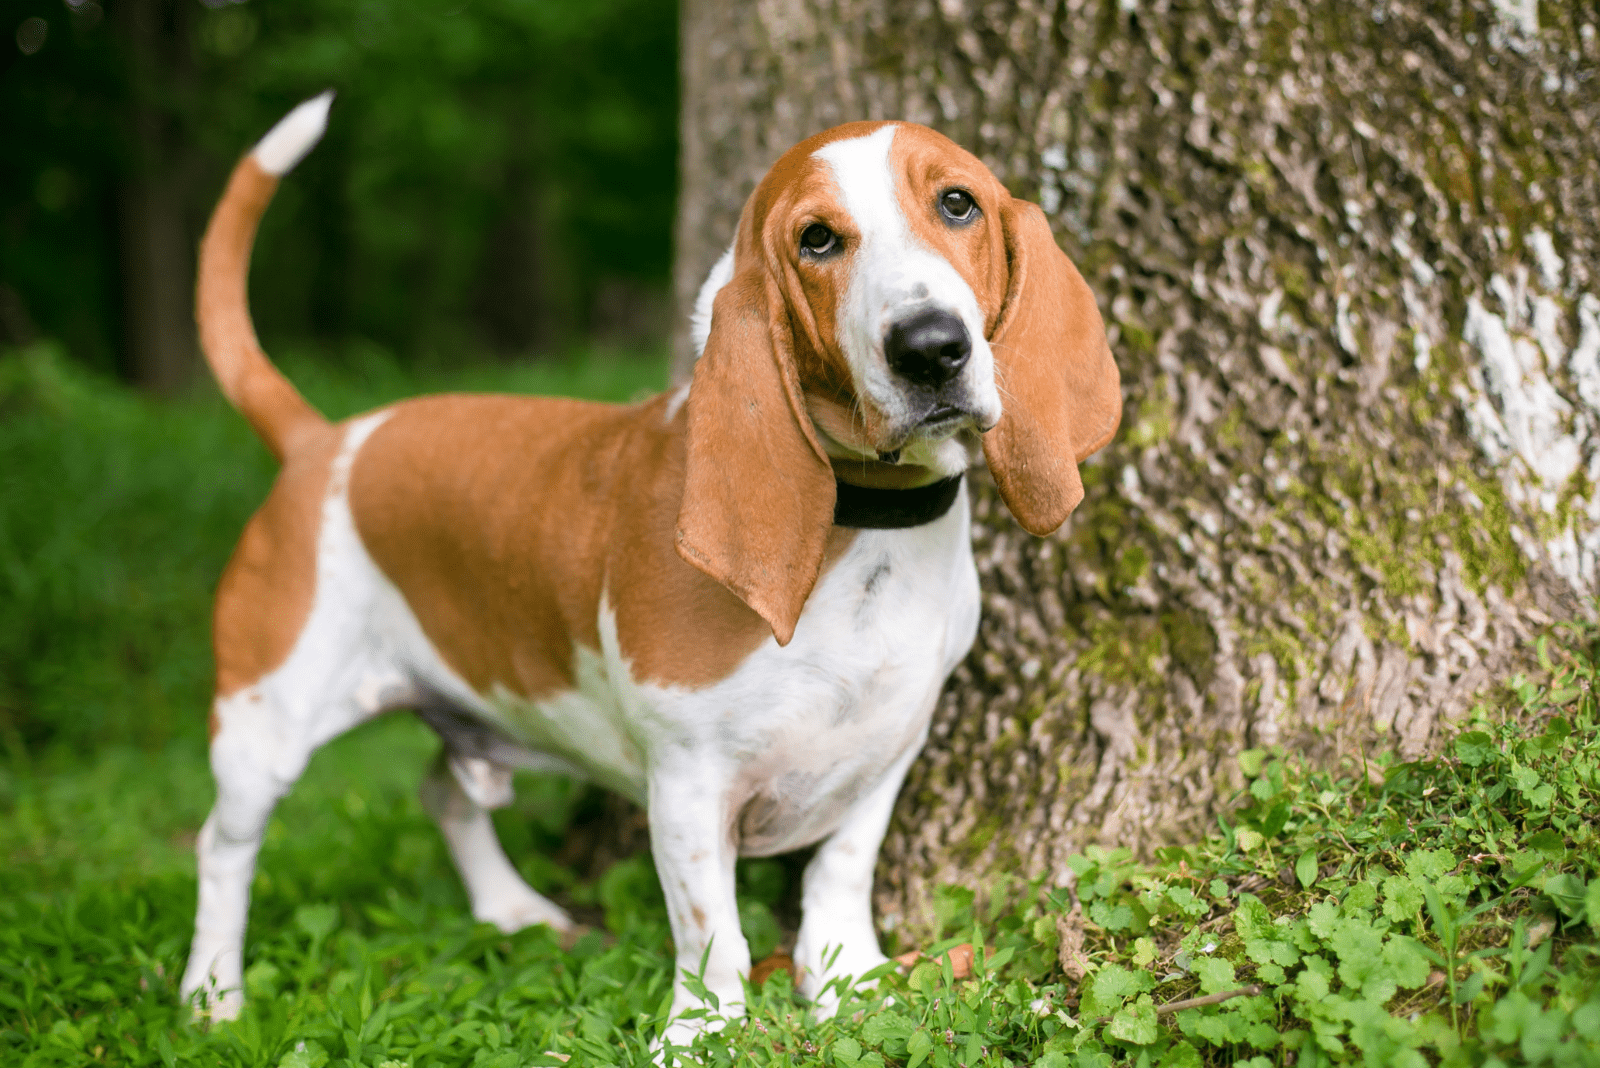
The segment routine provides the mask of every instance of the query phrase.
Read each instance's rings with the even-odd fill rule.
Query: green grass
[[[946,891],[935,938],[986,944],[986,970],[966,981],[929,962],[895,974],[838,1020],[811,1021],[780,975],[752,996],[753,1016],[700,1043],[704,1064],[960,1065],[1251,1064],[1593,1064],[1600,1060],[1600,971],[1593,925],[1600,917],[1600,852],[1591,818],[1600,797],[1600,740],[1594,686],[1600,635],[1586,631],[1575,649],[1552,648],[1554,689],[1518,682],[1439,760],[1309,775],[1279,755],[1255,751],[1240,758],[1252,782],[1221,834],[1145,866],[1114,850],[1074,858],[1075,888],[1044,893],[1014,884],[977,908],[970,892]],[[0,777],[0,852],[9,888],[0,906],[0,1064],[526,1065],[555,1050],[578,1064],[646,1064],[670,986],[666,915],[647,857],[623,862],[586,884],[541,858],[559,844],[578,792],[560,779],[521,777],[518,801],[496,820],[523,872],[537,887],[603,918],[616,944],[592,936],[568,955],[541,929],[509,937],[473,923],[438,836],[414,799],[418,779],[437,743],[411,719],[395,716],[327,746],[271,822],[256,881],[247,953],[248,1004],[242,1021],[207,1031],[187,1025],[175,991],[190,931],[194,884],[187,846],[210,790],[199,752],[184,744],[154,755],[113,747],[86,760]],[[744,912],[763,925],[784,891],[781,870],[771,864],[744,869]],[[1252,985],[1258,993],[1172,1015],[1160,1005]],[[1089,974],[1080,984],[1063,973],[1062,932],[1083,938],[1070,957]]]
[[[176,995],[195,905],[191,840],[211,800],[203,749],[206,601],[233,537],[270,479],[270,464],[235,416],[208,399],[157,406],[81,376],[46,348],[0,361],[0,467],[9,473],[0,517],[8,758],[0,767],[0,1065],[528,1065],[649,1063],[672,979],[665,910],[648,857],[630,858],[589,881],[550,862],[588,795],[561,778],[519,776],[517,802],[495,816],[502,838],[530,882],[608,928],[564,953],[543,929],[508,937],[473,923],[440,839],[416,800],[417,781],[439,743],[409,716],[387,717],[326,747],[272,819],[261,855],[246,946],[248,1006],[237,1024],[195,1028]],[[1487,698],[1445,755],[1405,765],[1378,753],[1330,771],[1303,768],[1289,754],[1251,750],[1239,757],[1249,785],[1211,839],[1139,864],[1122,851],[1091,850],[1073,859],[1071,888],[1036,887],[996,878],[985,896],[947,889],[924,948],[976,941],[981,968],[966,980],[931,960],[891,974],[834,1020],[811,1020],[781,973],[751,995],[752,1015],[698,1044],[702,1064],[936,1065],[1455,1065],[1600,1064],[1600,835],[1599,630],[1573,627],[1543,647],[1540,679],[1511,679]],[[534,369],[413,373],[366,355],[340,363],[289,360],[296,380],[331,414],[345,414],[396,395],[455,386],[582,391],[624,398],[661,375],[662,359],[589,359]],[[779,941],[790,870],[770,860],[740,866],[741,913],[759,954]],[[1249,993],[1182,1011],[1162,1011],[1175,1001],[1245,990]]]

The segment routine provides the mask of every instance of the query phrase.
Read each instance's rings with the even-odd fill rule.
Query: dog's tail
[[[325,419],[272,364],[259,345],[249,310],[247,292],[249,261],[257,226],[278,185],[279,179],[303,159],[324,133],[333,94],[330,90],[299,105],[277,124],[237,165],[213,214],[201,243],[196,298],[196,314],[203,351],[225,397],[241,412],[280,461],[292,451],[296,439],[328,424]]]

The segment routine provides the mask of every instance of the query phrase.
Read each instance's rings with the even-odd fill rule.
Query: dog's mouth
[[[972,414],[953,405],[947,404],[935,404],[918,422],[918,428],[925,431],[942,429],[947,425],[967,420],[972,418]]]
[[[942,402],[932,402],[921,414],[902,424],[906,428],[879,448],[877,458],[882,462],[893,464],[902,462],[903,454],[908,452],[921,453],[929,447],[936,447],[959,435],[964,440],[970,436],[974,443],[980,435],[993,427],[981,425],[978,414],[958,405]]]
[[[919,437],[932,440],[941,440],[958,432],[969,429],[980,435],[993,428],[994,422],[985,425],[983,414],[963,405],[935,400],[928,405],[921,415],[909,421],[905,438]]]
[[[953,470],[964,466],[979,447],[979,437],[993,425],[993,418],[984,426],[985,415],[958,399],[925,394],[919,398],[907,397],[909,411],[889,427],[883,427],[878,434],[871,434],[863,424],[856,408],[831,398],[807,394],[807,408],[829,454],[835,459],[870,459],[893,466],[911,466]],[[952,453],[954,439],[960,442],[963,459]]]

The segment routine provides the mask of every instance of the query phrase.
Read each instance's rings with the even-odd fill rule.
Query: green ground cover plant
[[[551,861],[588,795],[559,777],[519,776],[516,802],[494,819],[526,878],[600,928],[566,952],[544,928],[508,936],[473,922],[440,838],[415,797],[437,740],[408,715],[388,716],[325,747],[271,821],[253,890],[243,1018],[207,1029],[191,1024],[176,994],[194,911],[192,837],[212,798],[204,757],[205,606],[232,539],[271,478],[270,463],[238,419],[214,399],[159,406],[80,375],[44,348],[0,360],[0,467],[9,474],[0,514],[8,754],[0,768],[0,1065],[243,1065],[290,1068],[650,1064],[671,990],[670,930],[649,856],[632,857],[587,880]],[[1507,679],[1479,704],[1445,753],[1407,764],[1376,753],[1319,771],[1280,751],[1239,754],[1247,786],[1212,838],[1140,862],[1123,850],[1091,849],[1073,860],[1069,887],[995,880],[985,895],[946,890],[914,968],[889,967],[830,1020],[812,1019],[781,970],[750,992],[750,1014],[696,1043],[698,1063],[974,1068],[978,1065],[1600,1065],[1600,850],[1593,819],[1600,796],[1600,629],[1574,624],[1540,642],[1538,677]],[[661,357],[576,361],[528,371],[404,372],[371,355],[294,367],[294,378],[333,415],[424,389],[496,386],[628,396],[661,380]],[[758,956],[784,943],[792,869],[760,860],[740,867],[741,916]],[[944,949],[971,942],[974,968],[962,978]],[[888,949],[912,948],[899,931]]]

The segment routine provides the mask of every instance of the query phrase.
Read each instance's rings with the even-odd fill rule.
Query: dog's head
[[[697,307],[696,340],[703,346],[689,393],[686,483],[676,541],[684,558],[732,590],[770,623],[779,642],[786,644],[819,572],[835,505],[834,463],[861,465],[907,486],[964,470],[979,443],[1006,504],[1024,528],[1041,536],[1058,528],[1084,495],[1076,463],[1106,444],[1120,420],[1120,384],[1093,295],[1058,246],[1039,207],[1013,198],[979,160],[931,129],[907,123],[851,123],[797,144],[773,166],[744,206],[734,245],[712,271]]]

